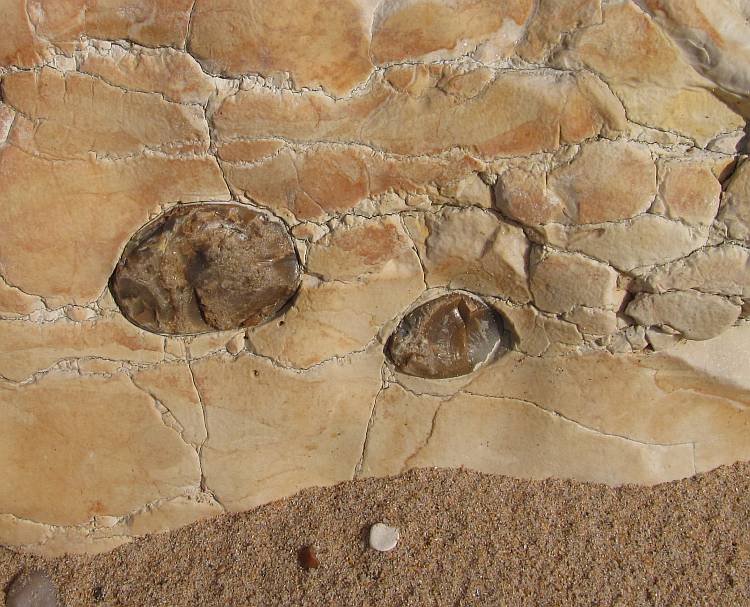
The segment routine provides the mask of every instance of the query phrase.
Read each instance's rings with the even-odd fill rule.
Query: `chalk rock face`
[[[450,378],[470,373],[479,365],[486,361],[501,338],[502,324],[496,313],[484,303],[463,293],[453,293],[432,300],[411,311],[401,322],[389,342],[388,351],[398,371],[411,375],[434,379]]]
[[[749,7],[741,0],[690,0],[686,2],[678,0],[642,0],[641,5],[681,48],[692,65],[699,71],[726,91],[747,97],[750,93],[750,24],[748,20]]]
[[[644,294],[639,296],[627,307],[627,313],[643,325],[667,325],[683,334],[687,338],[697,340],[710,339],[719,335],[735,323],[740,313],[739,306],[720,296],[690,291],[672,291],[660,294]]]
[[[485,295],[506,298],[523,303],[530,299],[528,287],[526,264],[530,244],[520,228],[505,221],[494,213],[474,208],[462,209],[447,209],[438,214],[428,214],[408,218],[405,222],[423,261],[426,272],[426,283],[432,287],[442,286],[458,289],[465,289]]]
[[[313,0],[301,4],[293,0],[270,2],[259,0],[199,0],[195,3],[188,47],[211,72],[232,75],[260,73],[269,77],[290,71],[299,85],[314,88],[321,87],[338,94],[344,94],[367,76],[373,67],[368,55],[369,38],[368,34],[369,20],[365,7],[355,0]]]
[[[616,308],[623,295],[617,291],[617,273],[607,265],[581,256],[568,254],[551,254],[534,264],[530,281],[535,303],[539,309],[549,312],[569,312],[576,306],[583,306],[591,308]]]
[[[725,205],[720,218],[727,227],[728,233],[731,238],[742,241],[746,244],[750,243],[750,162],[745,161],[737,170],[728,187],[726,196],[724,200]]]
[[[238,205],[192,205],[175,207],[146,226],[136,234],[126,248],[112,278],[112,292],[125,316],[137,325],[150,331],[171,334],[189,334],[254,326],[273,316],[293,295],[299,283],[300,271],[294,247],[283,226],[254,211]]]
[[[138,536],[280,499],[308,487],[427,466],[459,466],[528,478],[568,477],[609,484],[666,482],[750,457],[750,147],[750,4],[745,0],[0,0],[0,544],[47,555],[108,551]]]

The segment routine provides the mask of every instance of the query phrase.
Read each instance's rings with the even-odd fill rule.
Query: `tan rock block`
[[[670,330],[666,330],[662,328],[648,328],[646,331],[646,338],[648,343],[655,352],[665,351],[676,347],[684,339],[679,333],[675,333]]]
[[[508,52],[523,35],[526,23],[532,13],[535,4],[530,0],[513,0],[504,2],[496,0],[460,0],[448,3],[434,0],[408,0],[404,2],[381,3],[375,14],[373,23],[371,53],[376,64],[384,64],[435,56],[445,58],[465,54],[484,42]]]
[[[162,338],[138,329],[119,316],[112,316],[95,322],[77,323],[62,321],[51,323],[33,323],[25,321],[0,321],[0,342],[3,346],[0,350],[0,376],[13,381],[22,381],[37,372],[46,369],[64,359],[96,357],[122,361],[130,361],[142,363],[153,363],[161,361],[164,355]]]
[[[109,529],[102,530],[94,529],[89,525],[78,527],[64,527],[41,524],[9,516],[5,517],[0,514],[0,541],[27,554],[37,554],[50,559],[69,554],[96,554],[108,551],[129,542],[133,538],[118,536],[113,536]],[[97,520],[109,517],[101,517]]]
[[[126,156],[156,149],[168,152],[200,152],[208,150],[208,128],[202,108],[169,103],[156,93],[127,92],[88,75],[68,72],[64,74],[50,68],[43,68],[37,72],[14,72],[3,77],[2,88],[5,102],[23,115],[16,123],[11,133],[12,141],[26,150],[54,159],[86,158],[92,153],[101,156]]]
[[[750,243],[750,162],[744,161],[736,170],[727,188],[719,216],[720,221],[726,225],[730,238]]]
[[[571,311],[565,314],[564,319],[569,322],[574,323],[582,334],[602,336],[611,334],[617,331],[617,317],[615,312],[611,310],[604,310],[597,308],[591,308],[583,306],[574,306]]]
[[[532,305],[517,306],[501,300],[492,302],[493,307],[501,314],[506,328],[512,332],[514,348],[523,353],[532,356],[540,356],[548,350],[551,344],[550,339],[545,328],[545,320]]]
[[[571,163],[551,172],[548,181],[548,196],[559,199],[572,223],[584,224],[614,221],[630,218],[648,210],[656,194],[656,167],[647,147],[636,143],[617,141],[613,142],[604,140],[582,145],[579,153]]]
[[[627,306],[626,313],[644,326],[666,325],[678,331],[688,339],[701,340],[710,339],[719,335],[733,325],[739,318],[741,307],[720,296],[692,291],[673,291],[659,294],[640,294]]]
[[[189,45],[190,52],[212,73],[235,76],[257,73],[268,77],[288,72],[296,87],[322,88],[336,95],[344,95],[367,77],[373,69],[369,56],[369,32],[372,11],[356,0],[312,1],[301,4],[293,0],[283,0],[271,3],[260,0],[198,0],[194,7],[191,25]]]
[[[549,356],[567,355],[575,351],[584,345],[583,336],[576,325],[571,322],[555,318],[543,317],[542,323],[546,335],[550,343],[549,349],[544,352],[544,355]]]
[[[235,355],[244,349],[245,345],[245,332],[241,332],[232,337],[226,344],[226,349],[229,354]]]
[[[6,490],[0,496],[0,511],[36,521],[64,525],[79,525],[98,515],[121,516],[155,500],[174,497],[181,487],[196,485],[201,478],[196,452],[182,441],[176,433],[164,426],[153,402],[124,376],[109,378],[49,375],[35,383],[19,387],[0,387],[0,416],[7,435],[0,446],[0,457]]]
[[[16,115],[16,112],[7,105],[0,103],[0,144],[4,144],[6,142]]]
[[[184,338],[179,337],[165,336],[164,339],[164,348],[167,360],[178,359],[183,360],[187,358],[187,350]]]
[[[216,88],[210,77],[205,74],[196,60],[186,53],[169,48],[149,49],[134,47],[128,50],[118,46],[112,46],[108,52],[97,52],[92,49],[81,57],[79,68],[81,72],[94,75],[113,85],[131,90],[160,93],[166,100],[181,103],[206,104],[210,95],[215,92]]]
[[[95,358],[89,358],[85,359],[79,359],[77,362],[78,372],[83,375],[89,374],[110,375],[120,372],[123,366],[123,361],[108,360]]]
[[[285,365],[305,368],[335,356],[343,356],[362,349],[376,337],[384,325],[398,316],[423,292],[424,285],[421,265],[410,240],[396,216],[378,219],[352,219],[349,224],[343,224],[310,247],[306,277],[292,306],[281,319],[250,331],[248,335],[249,342],[256,352],[271,357]]]
[[[95,3],[82,0],[35,0],[28,2],[21,0],[3,0],[2,9],[4,18],[0,47],[0,64],[27,68],[37,66],[49,60],[55,47],[71,53],[82,34],[92,39],[127,40],[147,46],[184,46],[192,0],[99,0]]]
[[[227,189],[215,160],[209,157],[179,158],[147,157],[116,161],[97,161],[55,162],[28,155],[11,146],[0,150],[0,189],[3,193],[3,203],[0,207],[0,264],[8,281],[26,292],[42,296],[54,305],[73,303],[83,304],[97,299],[103,290],[122,249],[131,236],[160,205],[175,201],[188,202],[228,198]]]
[[[16,315],[20,316],[27,315],[37,310],[43,309],[44,305],[40,298],[25,293],[17,288],[10,285],[0,278],[0,314],[7,315]]]
[[[540,229],[543,238],[552,245],[578,252],[608,263],[619,270],[628,271],[641,267],[664,263],[684,257],[707,243],[707,234],[705,230],[700,230],[655,215],[645,214],[630,220],[605,226],[599,225],[589,225],[569,227],[556,224],[551,224]]]
[[[414,155],[437,153],[459,148],[481,155],[521,155],[554,150],[564,143],[577,143],[603,132],[613,133],[625,126],[624,113],[618,99],[596,78],[586,74],[556,74],[530,71],[522,73],[505,72],[497,75],[477,96],[465,100],[457,99],[437,88],[437,81],[418,96],[396,91],[377,77],[367,89],[343,100],[335,101],[321,93],[312,92],[300,94],[270,91],[258,87],[241,91],[227,99],[213,116],[219,139],[280,137],[301,142],[359,142],[385,152]],[[446,66],[443,76],[456,72]],[[513,104],[506,103],[509,98],[516,100]]]
[[[445,77],[441,78],[442,71],[441,67],[435,64],[407,64],[394,65],[387,68],[384,73],[384,80],[397,91],[415,97],[419,97],[438,82],[446,81]],[[487,74],[487,70],[481,68],[474,71],[482,77]],[[485,81],[484,85],[493,78],[491,77]],[[459,72],[464,78],[467,74]]]
[[[385,269],[394,257],[401,256],[410,258],[411,246],[408,238],[398,218],[364,219],[350,216],[319,241],[309,251],[306,268],[308,272],[325,280],[337,280],[348,282],[378,271]]]
[[[454,72],[449,70],[443,73],[443,71],[439,72],[441,76],[436,85],[439,89],[462,100],[473,98],[480,94],[491,82],[495,76],[495,72],[489,68],[481,67],[464,71],[460,71]],[[400,68],[396,66],[387,71],[389,82],[392,82],[391,74]],[[406,65],[402,68],[407,72],[414,72],[414,67]],[[413,90],[409,90],[413,95],[418,93]],[[436,66],[427,66],[434,70]]]
[[[0,65],[5,66],[15,65],[21,67],[30,67],[40,63],[50,56],[51,49],[49,43],[37,37],[26,12],[27,0],[3,0],[1,5],[3,17],[0,27]]]
[[[422,193],[433,183],[448,183],[460,178],[478,167],[478,163],[465,154],[458,153],[446,158],[422,158],[406,159],[373,155],[371,150],[355,147],[316,145],[299,153],[286,149],[256,165],[222,163],[230,185],[253,200],[279,211],[290,210],[296,219],[319,221],[354,208],[365,200],[392,191],[407,193]]]
[[[492,192],[490,188],[476,173],[473,173],[458,181],[451,183],[440,189],[441,195],[451,198],[460,204],[470,206],[476,206],[488,209],[492,207],[493,203]]]
[[[19,547],[42,543],[52,535],[52,529],[48,526],[17,518],[12,515],[4,514],[0,516],[0,541],[3,545],[11,547]]]
[[[550,253],[532,265],[530,276],[530,288],[533,295],[535,305],[541,310],[553,313],[567,313],[577,306],[584,306],[592,308],[618,309],[624,297],[624,292],[618,289],[618,273],[608,265],[575,254]]]
[[[191,524],[195,522],[223,514],[224,510],[217,502],[202,497],[188,496],[180,496],[173,499],[154,505],[127,517],[123,532],[130,536],[141,536],[164,532]]]
[[[598,432],[620,436],[636,441],[660,445],[695,444],[696,471],[700,472],[750,457],[750,441],[747,434],[749,391],[744,385],[738,387],[735,379],[746,364],[746,333],[743,340],[733,335],[734,328],[713,340],[704,342],[706,350],[720,355],[721,362],[705,370],[699,363],[694,367],[675,358],[674,353],[692,342],[678,346],[666,353],[634,354],[615,356],[605,352],[591,352],[563,357],[537,358],[510,354],[481,370],[466,391],[476,394],[530,401]],[[725,364],[731,356],[743,359],[735,365]]]
[[[551,476],[606,483],[614,485],[633,482],[651,484],[688,476],[693,473],[692,445],[657,446],[644,444],[594,431],[529,402],[506,398],[490,398],[461,393],[444,401],[431,396],[413,396],[395,385],[385,390],[377,400],[374,419],[368,438],[362,470],[364,476],[379,476],[395,474],[407,469],[427,466],[450,467],[464,466],[484,472],[539,479]]]
[[[38,555],[48,558],[58,558],[68,554],[79,554],[93,556],[111,551],[132,541],[132,538],[121,536],[109,536],[97,537],[86,532],[85,528],[77,527],[57,527],[52,535],[41,544],[22,547],[24,552]]]
[[[730,244],[723,244],[718,246],[702,249],[685,258],[655,269],[641,279],[644,290],[660,293],[677,290],[693,290],[720,295],[750,297],[750,251],[741,246]]]
[[[730,133],[742,129],[745,122],[741,115],[717,98],[711,91],[696,88],[670,89],[654,86],[642,86],[612,85],[627,110],[628,116],[633,122],[687,137],[694,140],[698,146],[705,146],[711,141],[725,133]]]
[[[316,223],[308,222],[297,224],[291,228],[290,232],[295,239],[311,242],[315,242],[319,240],[329,232],[328,227]]]
[[[86,2],[84,9],[85,21],[85,32],[89,37],[110,40],[126,39],[145,46],[170,46],[180,48],[184,47],[194,0],[98,0],[94,3]],[[48,12],[54,11],[57,0],[42,0],[48,7]]]
[[[235,358],[212,357],[194,363],[196,383],[205,405],[210,435],[203,452],[206,483],[229,511],[238,511],[290,495],[305,487],[335,484],[352,478],[362,452],[373,400],[381,386],[380,369],[383,359],[379,346],[365,353],[355,355],[343,361],[332,361],[316,368],[303,375],[276,367],[269,361],[244,353]]]
[[[750,86],[750,29],[746,7],[743,14],[743,4],[729,0],[645,0],[641,4],[682,50],[688,60],[695,69],[727,91],[747,97]]]
[[[234,336],[236,332],[232,330],[228,331],[210,332],[188,338],[186,349],[189,354],[188,358],[192,360],[204,357],[211,354],[218,353],[226,349],[226,345]]]
[[[659,129],[670,130],[694,139],[702,146],[718,135],[741,128],[745,121],[711,93],[711,83],[697,73],[685,59],[679,49],[659,27],[632,2],[612,3],[605,8],[603,23],[586,29],[574,35],[569,46],[571,50],[559,56],[560,63],[569,67],[584,66],[592,69],[607,81],[622,100],[628,111],[628,117],[635,122]]]
[[[567,207],[559,197],[552,197],[548,195],[547,186],[547,173],[543,166],[527,163],[526,165],[514,166],[499,175],[494,189],[495,199],[495,206],[507,217],[527,225],[539,225],[549,223],[570,223]]]
[[[0,541],[21,549],[25,553],[37,554],[52,558],[63,555],[78,554],[94,555],[109,551],[131,541],[134,537],[163,532],[190,524],[203,519],[215,516],[223,512],[221,506],[203,494],[190,490],[189,494],[153,503],[122,518],[99,516],[90,524],[79,527],[64,527],[44,525],[28,521],[0,515]]]
[[[710,225],[715,218],[719,208],[719,202],[721,194],[721,185],[712,172],[710,165],[706,164],[689,162],[668,162],[662,167],[659,191],[662,200],[666,208],[666,214],[669,218],[684,221],[692,225]]]
[[[569,354],[576,351],[584,345],[584,337],[581,330],[573,322],[543,315],[534,307],[530,305],[519,306],[496,299],[491,305],[501,314],[506,328],[512,332],[512,341],[515,349],[528,356],[557,356]]]
[[[619,84],[649,84],[667,88],[679,88],[686,84],[699,84],[704,81],[683,58],[679,50],[654,22],[632,1],[609,3],[603,10],[602,23],[575,33],[569,46],[571,54],[560,57],[567,62],[581,62],[589,66],[608,80],[613,78]]]
[[[97,317],[96,311],[90,308],[78,306],[69,306],[66,310],[66,315],[69,320],[76,322],[83,322],[92,320]]]
[[[702,373],[724,384],[746,392],[750,390],[750,358],[745,355],[748,342],[750,338],[750,325],[744,324],[730,328],[720,336],[709,340],[695,341],[680,341],[679,346],[671,349],[668,355],[668,359],[681,362],[697,372]]]
[[[253,140],[247,141],[239,140],[223,143],[217,147],[217,152],[220,159],[224,161],[231,162],[254,163],[268,158],[275,155],[280,150],[285,147],[285,142],[278,140],[268,139],[266,140]]]
[[[491,212],[473,208],[447,209],[439,213],[410,218],[407,226],[418,249],[426,271],[426,280],[429,287],[445,286],[512,300],[521,303],[529,301],[530,295],[527,282],[526,267],[529,245],[525,235],[521,229],[506,222]]]
[[[526,61],[540,64],[556,46],[560,43],[562,36],[578,29],[588,27],[602,22],[601,0],[540,0],[536,11],[528,26],[526,34],[523,40],[516,49],[517,54]]]
[[[163,363],[157,366],[140,370],[133,374],[133,382],[159,402],[164,407],[177,423],[178,430],[184,441],[194,446],[202,444],[207,436],[202,407],[199,396],[196,390],[188,364],[183,362]]]

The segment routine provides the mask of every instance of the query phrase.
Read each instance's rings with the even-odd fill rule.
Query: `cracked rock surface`
[[[232,0],[0,0],[0,432],[0,544],[44,554],[106,551],[139,536],[285,497],[307,486],[432,466],[463,467],[526,478],[565,477],[611,484],[665,482],[750,457],[750,169],[747,120],[750,115],[748,12],[733,0],[325,0],[264,2]]]

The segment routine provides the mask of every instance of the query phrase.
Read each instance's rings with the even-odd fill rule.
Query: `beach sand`
[[[332,487],[312,489],[248,512],[223,516],[168,533],[147,537],[99,556],[73,556],[48,560],[0,549],[0,590],[23,569],[45,568],[57,583],[65,606],[87,605],[170,606],[363,605],[681,605],[733,606],[750,604],[750,464],[737,464],[689,479],[652,487],[610,487],[561,480],[525,481],[467,471],[418,470],[394,478],[359,480]],[[400,528],[401,539],[394,551],[382,554],[367,547],[369,525],[381,521]],[[321,566],[304,571],[298,561],[299,549],[312,544]]]

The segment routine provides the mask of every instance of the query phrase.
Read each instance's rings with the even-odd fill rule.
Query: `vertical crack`
[[[411,467],[411,463],[418,454],[425,448],[426,448],[432,438],[436,428],[436,423],[445,401],[441,401],[437,405],[433,414],[429,431],[427,435],[417,448],[405,460],[399,473],[404,473]]]
[[[377,402],[381,394],[387,387],[387,381],[385,378],[386,363],[384,362],[381,368],[381,386],[373,399],[364,439],[362,445],[361,454],[352,474],[352,481],[361,475],[366,451],[369,444],[371,429],[373,425],[377,406]]]
[[[191,356],[188,345],[185,361],[191,380],[195,392],[201,409],[204,427],[205,436],[201,443],[196,448],[198,456],[198,460],[200,471],[200,487],[201,491],[207,494],[226,511],[226,507],[213,491],[207,485],[204,467],[203,452],[205,446],[209,438],[209,431],[207,419],[206,408],[199,389],[196,382],[194,372],[191,365]]]

